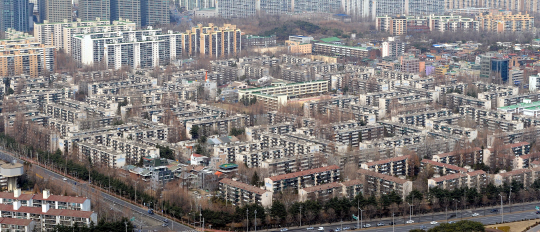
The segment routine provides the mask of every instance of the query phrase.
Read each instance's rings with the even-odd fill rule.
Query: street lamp
[[[254,212],[255,216],[255,232],[256,232],[257,226],[257,222],[256,224],[257,220],[256,216],[257,212],[256,208]],[[301,207],[300,208],[301,210]],[[301,222],[300,223],[301,225]]]
[[[410,207],[410,221],[412,221],[412,219],[413,209],[414,205],[412,205],[409,203],[408,203]]]
[[[499,195],[501,198],[501,223],[504,223],[504,219],[503,206],[503,197],[500,193]]]

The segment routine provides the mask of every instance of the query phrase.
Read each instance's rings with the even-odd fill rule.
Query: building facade
[[[101,20],[110,21],[111,17],[111,0],[79,0],[79,6],[78,17],[84,21],[92,21],[96,19],[96,18],[100,18]]]
[[[169,0],[141,0],[141,26],[162,25],[169,25],[170,21]]]
[[[32,77],[37,77],[47,72],[55,72],[56,50],[55,46],[48,46],[34,42],[12,43],[0,42],[0,76],[5,77],[20,75],[28,75]]]
[[[15,29],[15,30],[23,32],[28,32],[30,29],[30,23],[32,12],[33,12],[31,6],[27,0],[3,0],[0,4],[1,5],[2,13],[0,16],[3,18],[0,18],[3,22],[0,23],[0,30],[5,31],[9,28]]]
[[[73,18],[72,17],[72,0],[40,0],[44,3],[40,3],[40,15],[42,20],[46,20],[51,23],[55,23],[64,22],[65,19],[67,22],[71,22]]]

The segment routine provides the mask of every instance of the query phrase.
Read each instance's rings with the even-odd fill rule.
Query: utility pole
[[[393,212],[392,216],[392,220],[393,232],[395,232],[395,228],[394,215],[395,215]]]
[[[358,209],[357,217],[358,215],[359,214],[360,214],[359,202],[359,198],[357,204],[357,211]],[[360,229],[359,221],[359,217],[358,217],[357,218],[357,228]]]
[[[300,212],[299,216],[300,220],[299,218],[300,222],[300,228],[301,226],[301,222],[302,214],[301,213],[302,207],[300,204]]]
[[[363,210],[360,209],[360,215],[361,213],[360,221],[361,219],[360,224],[361,227],[360,230],[363,226],[363,220],[362,216],[363,214]]]
[[[503,206],[503,198],[501,194],[498,195],[501,197],[501,223],[504,223],[504,219]]]
[[[512,186],[510,186],[509,199],[508,199],[510,211],[511,214],[512,211],[511,200]]]
[[[247,217],[246,232],[249,232],[249,208],[246,208],[247,211],[246,212]]]
[[[127,232],[127,221],[125,221],[125,231]]]
[[[257,216],[256,218],[257,210],[254,211],[255,217],[255,232],[256,232],[257,228],[257,222],[256,224],[257,220]]]

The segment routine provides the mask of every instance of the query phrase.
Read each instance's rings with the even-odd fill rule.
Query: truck
[[[149,209],[148,212],[148,214],[153,215],[154,214],[153,209]]]

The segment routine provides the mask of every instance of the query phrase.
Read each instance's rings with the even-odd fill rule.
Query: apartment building
[[[343,45],[339,44],[323,43],[315,43],[311,46],[313,46],[313,53],[327,55],[343,57],[351,57],[362,58],[375,59],[379,54],[379,49],[375,48],[367,47],[356,47]]]
[[[438,15],[430,13],[422,16],[396,16],[392,17],[387,15],[385,16],[378,16],[376,19],[376,30],[387,32],[395,36],[410,33],[421,32],[440,31],[438,32],[466,30],[467,31],[477,31],[481,30],[480,23],[477,19],[464,17],[460,15]]]
[[[140,4],[141,10],[141,26],[162,25],[166,25],[170,24],[170,13],[169,6],[170,0],[141,0]]]
[[[271,47],[276,46],[276,35],[265,36],[245,35],[242,39],[242,46],[246,48],[249,47]]]
[[[467,165],[472,167],[474,164],[484,163],[484,155],[483,157],[484,151],[479,147],[472,148],[460,150],[445,153],[437,154],[432,156],[432,161],[459,166],[461,167]]]
[[[42,44],[55,46],[59,49],[65,49],[67,46],[64,39],[64,28],[85,28],[90,31],[94,30],[94,28],[98,31],[102,30],[106,31],[106,27],[110,25],[110,21],[103,19],[99,19],[93,18],[92,21],[83,21],[79,19],[75,22],[66,19],[59,22],[54,22],[46,20],[39,24],[34,24],[34,36],[37,38],[38,42]],[[67,37],[68,41],[71,39]]]
[[[339,183],[343,186],[342,192],[345,197],[351,200],[355,198],[358,194],[363,194],[364,190],[364,185],[362,181],[360,180],[350,180]]]
[[[323,155],[317,155],[310,153],[311,154],[306,154],[291,156],[286,156],[279,158],[275,158],[267,159],[261,162],[261,167],[268,168],[272,175],[280,175],[293,172],[297,172],[301,170],[306,170],[311,169],[322,166]]]
[[[310,43],[304,43],[302,44],[294,41],[290,41],[289,40],[285,41],[285,44],[288,45],[288,52],[292,54],[311,54],[313,49],[313,45]]]
[[[534,17],[527,14],[523,14],[519,11],[516,15],[511,13],[513,12],[509,11],[507,12],[499,12],[499,14],[495,14],[491,13],[485,15],[481,14],[476,17],[476,19],[479,23],[480,30],[486,31],[499,32],[499,33],[506,32],[524,32],[532,30],[534,27]]]
[[[327,92],[329,87],[329,82],[326,80],[321,80],[317,81],[303,82],[297,83],[293,83],[282,85],[257,88],[242,89],[238,91],[238,100],[242,99],[244,96],[250,99],[252,98],[256,98],[258,102],[264,103],[265,107],[270,110],[277,110],[281,105],[286,105],[289,99],[289,96],[293,96],[300,97],[316,95]]]
[[[390,193],[395,192],[399,195],[404,199],[412,190],[412,181],[406,180],[404,176],[396,177],[379,173],[374,171],[363,169],[359,169],[358,172],[360,179],[364,184],[365,194],[379,196]]]
[[[2,228],[1,230],[4,231],[11,231],[30,232],[35,231],[35,222],[29,219],[8,218],[1,217],[3,218],[1,219],[0,220],[0,224]]]
[[[78,142],[77,144],[78,148],[79,160],[86,161],[90,160],[92,164],[112,168],[119,168],[127,164],[125,154],[121,152],[114,150],[111,148],[98,144],[93,144],[86,142]]]
[[[334,132],[334,140],[341,143],[348,144],[354,147],[358,147],[362,141],[366,141],[378,139],[382,138],[384,135],[384,127],[379,125],[366,125],[366,126],[355,128],[336,130]]]
[[[462,188],[475,188],[479,190],[487,186],[489,182],[489,178],[485,172],[481,170],[465,173],[458,173],[441,176],[437,174],[432,178],[428,180],[428,185],[430,189],[436,187],[452,191],[452,190]]]
[[[453,165],[444,163],[442,163],[427,159],[423,159],[421,162],[421,167],[426,170],[432,167],[434,171],[442,176],[443,175],[447,175],[459,173],[467,173],[468,169]]]
[[[493,182],[495,186],[500,186],[504,184],[505,183],[509,184],[512,182],[519,182],[523,184],[523,186],[527,187],[531,185],[535,180],[539,178],[539,176],[534,175],[538,173],[535,171],[539,169],[538,168],[534,168],[532,169],[519,169],[507,172],[503,170],[493,176]]]
[[[44,190],[43,193],[35,194],[22,194],[20,189],[16,189],[12,192],[4,192],[0,193],[0,204],[9,205],[13,205],[13,203],[18,201],[22,206],[41,208],[43,204],[49,204],[49,207],[53,209],[65,209],[79,211],[91,211],[91,203],[90,199],[83,197],[73,197],[56,195],[52,195],[49,190]]]
[[[105,22],[98,20],[99,21],[81,22],[75,22],[70,25],[72,26],[66,26],[62,28],[63,35],[62,36],[62,43],[57,47],[63,48],[67,54],[72,54],[73,36],[79,34],[101,32],[112,32],[125,31],[136,30],[136,24],[128,20],[120,19],[121,20],[114,21],[110,24],[107,23],[103,24]]]
[[[240,207],[244,205],[255,204],[260,205],[264,207],[270,207],[272,203],[273,192],[269,191],[247,184],[228,178],[224,178],[219,181],[219,197],[232,204]]]
[[[340,167],[336,165],[331,165],[333,166],[329,166],[312,169],[291,173],[274,176],[264,179],[266,189],[272,192],[281,192],[287,189],[293,189],[299,190],[308,187],[316,186],[328,183],[335,182],[339,181],[340,171]]]
[[[531,163],[537,160],[540,160],[540,153],[536,152],[537,153],[532,153],[524,155],[519,156],[515,156],[515,157],[512,163],[513,164],[513,168],[514,170],[521,169],[525,169],[531,167]]]
[[[212,119],[208,120],[192,121],[186,123],[186,136],[191,139],[192,135],[188,132],[196,125],[199,129],[199,135],[212,135],[212,133],[224,134],[228,134],[234,128],[243,128],[250,125],[249,116],[240,114],[232,116],[223,118]]]
[[[141,5],[141,0],[111,0],[110,14],[111,20],[127,19],[137,24],[137,28],[142,26]]]
[[[318,201],[325,202],[335,197],[340,197],[343,195],[342,191],[343,187],[340,183],[334,182],[310,187],[303,188],[298,190],[299,200],[302,202],[308,200]]]
[[[27,75],[35,78],[47,72],[55,73],[56,67],[56,55],[57,49],[53,46],[49,46],[34,42],[24,41],[26,42],[16,42],[12,43],[0,42],[0,76],[4,77],[8,77],[20,75]]]
[[[55,23],[63,22],[66,20],[71,23],[72,19],[72,0],[42,0],[39,7],[40,17],[41,21],[47,20],[48,22]]]
[[[78,14],[79,18],[85,21],[90,21],[99,18],[107,21],[111,21],[111,0],[79,0],[79,9]]]
[[[369,170],[386,175],[399,176],[404,176],[408,175],[408,160],[411,158],[409,154],[406,156],[400,156],[381,160],[372,162],[362,163],[360,167],[363,169]]]

